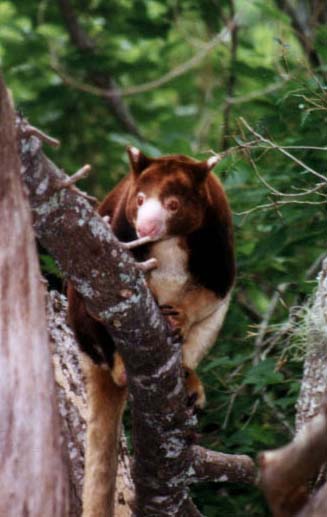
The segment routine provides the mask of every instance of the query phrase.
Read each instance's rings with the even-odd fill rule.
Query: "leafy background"
[[[295,408],[301,377],[301,361],[304,352],[281,331],[291,308],[304,302],[315,286],[315,275],[310,269],[326,249],[326,190],[308,167],[321,174],[326,173],[326,145],[327,91],[326,87],[327,17],[324,0],[309,2],[302,0],[201,0],[110,0],[0,1],[0,64],[17,105],[33,124],[61,140],[60,151],[46,150],[67,173],[73,173],[85,163],[92,164],[92,174],[80,186],[100,199],[127,171],[126,144],[134,144],[150,155],[184,153],[203,159],[212,151],[221,152],[258,139],[245,127],[241,117],[259,134],[283,146],[301,147],[289,151],[305,163],[306,167],[257,140],[253,148],[228,152],[215,171],[223,181],[233,209],[237,252],[238,277],[230,310],[217,345],[198,368],[207,391],[208,405],[199,420],[203,444],[220,451],[249,454],[254,458],[259,451],[286,443],[293,432]],[[270,515],[258,489],[243,486],[208,484],[194,488],[195,501],[205,516],[263,516]],[[60,285],[55,263],[41,250],[41,265],[52,286]],[[126,93],[138,85],[145,91],[119,96],[116,103],[103,96],[103,89],[117,87]],[[300,28],[294,25],[294,12],[306,29],[308,45],[304,44]],[[80,41],[70,33],[69,18],[78,26]],[[266,318],[268,325],[258,354],[259,333]],[[274,296],[278,299],[268,319]],[[299,195],[318,186],[317,192]],[[278,196],[273,190],[295,196]]]

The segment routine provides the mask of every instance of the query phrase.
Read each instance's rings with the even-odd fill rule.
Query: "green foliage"
[[[303,147],[286,150],[305,163],[306,167],[262,142],[250,151],[230,153],[216,168],[216,173],[223,181],[233,209],[237,252],[238,275],[230,310],[216,347],[198,368],[207,392],[208,405],[200,420],[203,444],[218,450],[256,455],[258,451],[283,445],[290,438],[288,428],[293,425],[294,411],[301,375],[301,365],[285,352],[281,340],[272,346],[262,344],[267,356],[255,364],[255,342],[259,323],[269,308],[273,294],[280,285],[289,283],[269,323],[279,324],[288,318],[288,309],[312,292],[313,286],[305,274],[325,248],[326,190],[293,198],[275,193],[293,194],[314,189],[320,181],[308,168],[326,175],[326,151],[302,146],[327,147],[327,92],[323,70],[312,70],[287,17],[272,0],[236,1],[236,19],[239,23],[237,52],[233,67],[235,79],[233,91],[227,93],[231,67],[230,38],[227,32],[221,33],[231,15],[229,1],[157,0],[98,0],[73,2],[80,25],[94,41],[95,51],[82,52],[72,43],[57,2],[42,1],[0,0],[0,65],[18,106],[35,125],[62,141],[60,151],[46,150],[68,173],[73,173],[85,163],[91,163],[94,171],[80,186],[100,198],[125,174],[127,167],[125,145],[134,143],[150,155],[179,152],[204,159],[210,149],[219,152],[226,122],[226,98],[232,96],[228,125],[228,146],[237,146],[256,139],[239,120],[242,116],[261,136],[284,146]],[[208,485],[194,488],[195,501],[205,516],[263,516],[269,513],[258,491],[252,487]],[[164,77],[171,69],[175,72],[170,80],[136,95],[123,96],[123,101],[133,115],[143,139],[130,134],[114,114],[107,100],[82,88],[93,85],[97,74],[111,75],[123,90]],[[223,34],[222,40],[185,73],[179,74],[180,68],[202,50],[217,33]],[[326,24],[316,27],[313,43],[321,61],[326,60]],[[50,279],[59,273],[52,259],[43,254],[40,263]],[[75,87],[68,85],[69,79],[74,79]]]
[[[42,270],[43,270],[46,274],[53,275],[60,278],[61,274],[53,258],[48,255],[40,254],[40,262]]]

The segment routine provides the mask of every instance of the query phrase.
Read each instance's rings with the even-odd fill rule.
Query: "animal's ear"
[[[133,146],[128,146],[127,151],[132,170],[133,171],[135,175],[139,175],[146,168],[151,164],[153,160],[144,155],[140,150]]]
[[[192,171],[195,178],[199,181],[204,181],[209,173],[221,159],[220,155],[216,155],[211,157],[204,161],[196,163],[197,164],[192,165]]]
[[[211,171],[217,164],[221,159],[221,157],[220,155],[216,155],[207,159],[206,161],[202,162],[204,164],[208,171]]]

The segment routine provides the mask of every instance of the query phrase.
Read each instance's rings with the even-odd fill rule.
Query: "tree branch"
[[[289,445],[274,451],[269,451],[261,454],[259,460],[261,468],[261,483],[274,516],[283,517],[290,517],[296,515],[300,510],[304,509],[310,498],[310,489],[309,482],[319,471],[320,466],[327,460],[327,407],[325,403],[319,415],[306,424]]]
[[[226,95],[226,99],[224,104],[223,113],[223,125],[222,142],[221,146],[223,150],[226,150],[228,146],[230,136],[230,119],[232,108],[232,104],[229,100],[233,97],[236,80],[236,66],[237,58],[238,36],[238,27],[236,22],[232,24],[231,33],[230,58],[229,73],[227,81]],[[235,19],[235,9],[234,0],[229,0],[230,16],[232,20]]]
[[[314,48],[309,26],[306,26],[299,16],[297,11],[295,7],[287,0],[275,0],[277,6],[289,16],[292,25],[296,35],[309,61],[310,65],[314,68],[320,67],[322,63],[319,55]]]
[[[88,79],[97,87],[111,90],[112,95],[104,100],[112,113],[124,129],[131,134],[139,138],[143,138],[128,108],[124,103],[119,88],[114,79],[108,71],[88,74]],[[91,39],[80,25],[76,14],[69,0],[58,0],[59,7],[69,33],[72,44],[83,54],[90,54],[96,51],[96,43]]]
[[[158,78],[147,82],[120,89],[120,94],[122,97],[135,95],[154,90],[187,73],[194,68],[200,65],[204,58],[224,40],[226,36],[226,30],[233,31],[235,21],[232,21],[227,29],[225,28],[218,34],[214,36],[211,40],[204,44],[202,48],[188,60],[177,66]],[[82,83],[63,71],[56,59],[53,58],[52,67],[62,79],[66,83],[79,90],[108,99],[112,98],[116,95],[115,88],[111,89],[109,85],[105,86],[101,85],[89,84]]]
[[[195,473],[193,478],[191,478],[192,482],[208,481],[227,482],[241,482],[249,484],[253,484],[255,482],[256,474],[256,469],[253,461],[248,455],[233,455],[212,451],[199,446],[193,446],[192,451],[194,458],[193,466]]]

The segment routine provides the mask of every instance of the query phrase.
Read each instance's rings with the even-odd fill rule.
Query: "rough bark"
[[[327,407],[325,403],[320,413],[304,426],[291,443],[284,447],[273,451],[264,452],[260,455],[261,483],[274,517],[292,517],[297,515],[301,512],[302,517],[311,515],[308,511],[309,506],[314,503],[315,497],[311,498],[310,489],[310,480],[317,474],[327,458]],[[324,503],[326,509],[326,499]]]
[[[68,462],[72,504],[71,517],[79,517],[81,510],[81,498],[84,468],[85,427],[86,411],[86,394],[81,371],[78,360],[78,347],[73,333],[66,323],[67,307],[66,297],[52,290],[48,298],[48,326],[52,347],[55,376],[63,434],[68,450],[69,462]],[[256,471],[254,463],[247,455],[231,455],[208,450],[199,446],[192,446],[193,470],[191,469],[189,482],[194,483],[206,481],[247,483],[251,484],[255,483]],[[132,504],[134,497],[134,488],[131,476],[131,463],[124,434],[121,436],[116,492],[115,497],[115,516],[120,517],[130,517],[132,513]],[[196,511],[193,507],[192,512],[197,515]]]
[[[57,391],[58,404],[61,420],[61,429],[67,449],[69,481],[70,481],[71,504],[70,517],[79,517],[81,513],[81,500],[84,471],[85,438],[86,426],[86,395],[84,381],[79,363],[78,345],[72,331],[66,322],[67,310],[67,301],[65,297],[57,292],[51,291],[48,298],[48,327],[52,348],[52,353]],[[115,516],[120,517],[131,517],[131,504],[134,497],[134,489],[131,477],[131,466],[125,437],[123,432],[120,442],[115,500]]]
[[[192,447],[192,449],[194,460],[193,462],[194,474],[193,482],[207,481],[228,482],[241,482],[251,484],[255,483],[256,473],[256,469],[253,461],[248,455],[233,455],[212,451],[196,445]]]
[[[327,360],[327,258],[322,262],[322,268],[318,278],[318,286],[312,302],[304,312],[303,317],[304,321],[303,330],[305,337],[306,354],[300,394],[297,404],[296,429],[300,430],[306,422],[319,412],[321,405],[326,393],[327,385],[327,372],[326,368]]]
[[[296,517],[326,517],[327,499],[327,484],[324,484],[313,496],[305,507]]]
[[[60,439],[59,422],[55,397],[55,387],[51,362],[46,324],[44,294],[38,263],[28,203],[23,191],[20,175],[20,160],[17,152],[16,137],[13,114],[4,84],[0,76],[0,276],[0,298],[1,302],[0,325],[0,476],[0,516],[15,517],[23,515],[63,517],[68,515],[68,501],[67,478]]]

